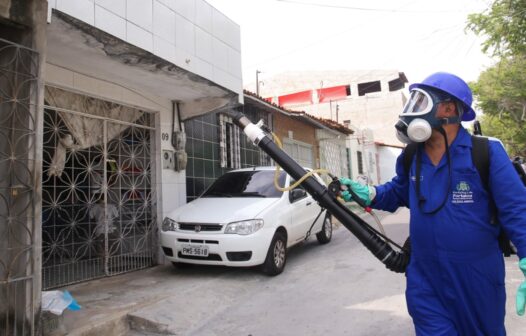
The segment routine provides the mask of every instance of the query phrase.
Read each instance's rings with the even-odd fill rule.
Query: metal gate
[[[37,191],[36,185],[39,167],[36,163],[36,130],[38,123],[37,99],[38,81],[38,55],[35,51],[14,43],[0,39],[0,335],[33,335],[35,331],[35,314],[38,309],[39,295],[38,262],[38,228],[35,219],[37,211],[36,195]]]
[[[155,179],[153,140],[154,136],[153,115],[138,109],[47,86],[45,92],[42,199],[43,288],[48,289],[73,283],[148,267],[154,264],[156,222],[155,197],[154,193]]]

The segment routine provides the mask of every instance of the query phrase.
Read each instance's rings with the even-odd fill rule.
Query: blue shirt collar
[[[459,146],[467,147],[471,148],[472,146],[471,136],[470,134],[464,127],[460,126],[456,137],[451,145],[450,149]]]

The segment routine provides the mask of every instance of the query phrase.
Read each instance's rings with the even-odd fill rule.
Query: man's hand
[[[364,201],[367,206],[371,204],[372,201],[376,195],[376,189],[367,185],[363,185],[355,181],[348,178],[340,178],[340,182],[342,187],[341,195],[345,201],[352,201],[352,196],[348,189],[351,188],[353,192]]]
[[[524,315],[525,311],[526,301],[526,280],[522,282],[517,291],[516,298],[516,310],[518,315],[520,316]],[[521,269],[525,276],[526,276],[526,258],[524,258],[520,260],[519,264],[519,268]]]

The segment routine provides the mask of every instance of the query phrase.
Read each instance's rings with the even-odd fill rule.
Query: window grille
[[[220,140],[221,162],[221,168],[229,168],[236,169],[241,168],[240,151],[240,132],[238,127],[233,124],[232,118],[229,117],[223,114],[219,114],[220,128]]]

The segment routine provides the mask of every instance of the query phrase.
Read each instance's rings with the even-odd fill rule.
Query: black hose
[[[362,218],[352,212],[339,202],[333,194],[328,192],[327,187],[318,182],[314,177],[310,176],[301,184],[321,206],[325,208],[359,239],[362,244],[367,248],[390,270],[399,273],[404,273],[410,258],[403,252],[393,250],[391,246],[376,233],[369,226]],[[250,139],[273,159],[293,178],[298,180],[307,173],[300,165],[291,158],[280,148],[275,144],[269,136],[265,134],[256,139]],[[241,112],[232,114],[233,120],[243,131],[248,125],[253,124]]]

